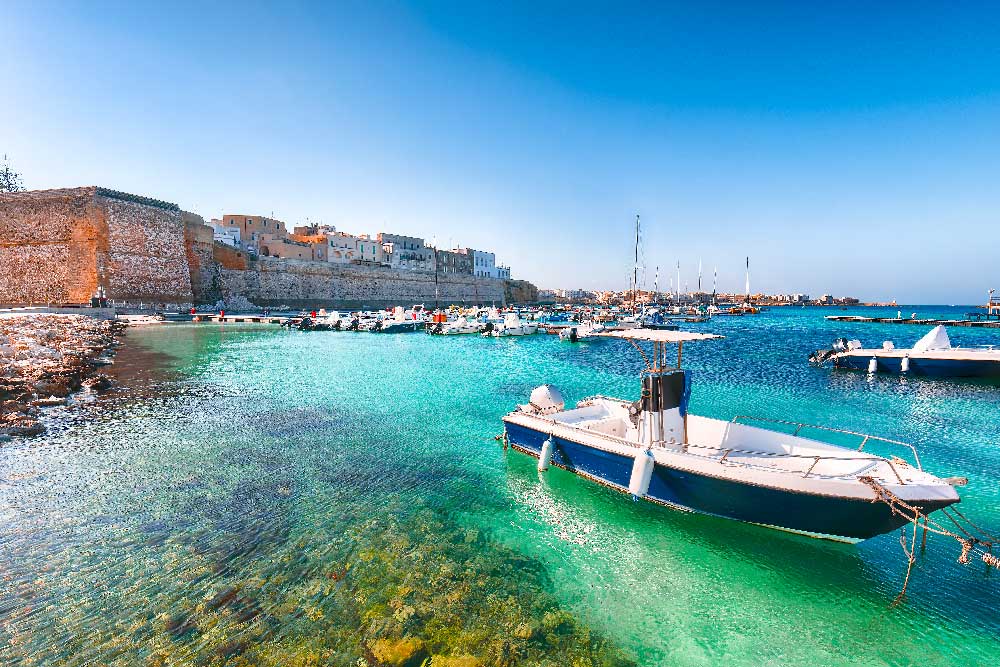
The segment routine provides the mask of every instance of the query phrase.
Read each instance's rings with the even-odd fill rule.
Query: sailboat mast
[[[703,260],[699,259],[698,278],[698,292],[701,293],[702,291],[702,261]]]
[[[680,263],[678,259],[676,267],[677,275],[676,290],[677,288],[677,298],[678,304],[680,301],[681,288],[680,273]]]
[[[745,282],[746,300],[748,304],[750,301],[750,288],[749,265],[749,256],[746,259],[746,284]]]
[[[639,244],[640,230],[640,217],[637,213],[636,218],[635,254],[633,273],[633,292],[632,297],[633,313],[635,312],[637,303],[636,302],[636,293],[638,274]]]

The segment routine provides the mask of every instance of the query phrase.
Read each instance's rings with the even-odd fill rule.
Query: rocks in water
[[[96,374],[93,359],[113,349],[124,327],[122,323],[79,315],[62,315],[35,314],[0,318],[0,436],[31,436],[45,432],[39,421],[37,408],[64,404],[70,395],[85,386],[98,391],[109,388],[112,382],[106,376]]]
[[[370,648],[371,653],[380,665],[384,667],[420,667],[429,656],[422,640],[415,638],[404,638],[399,640],[381,639],[376,640]]]

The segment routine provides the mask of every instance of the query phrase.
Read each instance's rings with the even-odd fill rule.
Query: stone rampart
[[[175,204],[97,187],[0,194],[0,305],[52,304],[59,305],[89,304],[102,287],[104,296],[113,301],[172,308],[215,303],[219,299],[242,296],[261,306],[372,308],[419,303],[429,305],[519,303],[532,300],[534,286],[522,281],[504,281],[465,275],[393,269],[374,265],[335,264],[263,257],[251,260],[245,252],[214,242],[212,229],[197,215],[181,211]]]
[[[436,277],[432,272],[407,271],[375,266],[330,264],[270,258],[261,258],[251,262],[246,271],[221,269],[219,274],[223,297],[242,296],[260,306],[320,307],[352,309],[359,308],[375,308],[422,303],[428,306],[458,304],[504,304],[504,281],[464,275],[440,274]]]
[[[183,304],[192,302],[191,283],[185,252],[183,226],[180,212],[176,205],[96,187],[0,194],[0,303],[13,304],[49,303],[58,304],[87,304],[102,285],[108,299]]]

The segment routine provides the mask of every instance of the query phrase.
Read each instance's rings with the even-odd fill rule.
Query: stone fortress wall
[[[428,306],[459,304],[505,304],[504,281],[467,275],[439,274],[436,280],[434,273],[358,265],[347,265],[268,258],[261,258],[250,263],[247,270],[219,269],[219,283],[223,294],[243,295],[255,304],[267,306],[320,307],[353,309],[376,308],[422,303]]]
[[[190,303],[192,298],[190,278],[184,252],[184,235],[179,210],[175,205],[95,187],[0,194],[0,304],[63,304],[88,303],[102,285],[108,299]]]
[[[251,259],[244,252],[213,241],[213,233],[200,216],[183,211],[175,204],[96,187],[0,194],[0,305],[58,304],[88,304],[102,286],[107,299],[182,308],[213,304],[220,299],[241,296],[260,306],[351,308],[379,308],[397,305],[501,304],[526,301],[538,292],[531,283],[396,269],[377,266],[332,264],[272,258]]]

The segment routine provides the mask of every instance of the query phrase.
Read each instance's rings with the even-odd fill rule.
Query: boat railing
[[[803,478],[809,477],[821,461],[854,462],[868,461],[874,463],[883,463],[889,466],[898,481],[902,486],[906,483],[896,467],[895,462],[889,459],[875,455],[862,457],[854,457],[847,459],[843,457],[831,456],[798,454],[729,448],[722,449],[716,446],[699,445],[687,443],[683,447],[684,453],[704,458],[717,459],[722,463],[752,467],[753,464],[729,460],[730,454],[779,459],[801,459],[812,462],[805,471],[791,470],[777,470],[778,472],[795,473],[801,472]],[[690,449],[704,449],[721,452],[721,456],[713,456],[691,452]]]
[[[717,446],[684,443],[680,448],[686,455],[709,459],[717,459],[722,463],[753,468],[753,464],[728,459],[733,454],[778,459],[801,459],[813,462],[805,471],[773,469],[773,471],[788,474],[801,473],[804,479],[809,477],[821,461],[866,461],[887,464],[901,485],[906,484],[896,465],[897,461],[908,467],[908,463],[901,459],[895,461],[876,455],[848,458],[833,456],[797,454],[754,450],[744,450],[736,448],[724,448]],[[587,431],[591,435],[621,445],[636,447],[636,443],[617,436],[597,431]],[[574,426],[560,422],[552,417],[535,415],[535,417],[556,427],[574,428]],[[578,405],[597,399],[605,399],[623,402],[618,399],[597,395],[581,400]],[[675,447],[662,442],[651,445],[656,448],[677,451]],[[714,456],[692,452],[691,449],[705,449],[722,454]],[[761,419],[748,416],[741,416],[733,419],[734,424],[738,418],[750,419]],[[888,442],[913,447],[904,443],[888,440]],[[875,436],[869,436],[869,439],[886,440]],[[862,435],[847,431],[842,431],[852,435]],[[784,422],[793,425],[798,425],[793,422]]]
[[[839,433],[859,437],[861,441],[856,451],[863,451],[865,447],[870,441],[874,441],[889,444],[908,449],[912,454],[918,470],[922,471],[922,465],[916,447],[909,443],[858,432],[826,426],[815,425],[785,420],[747,415],[738,415],[732,419],[732,423],[739,423],[743,420],[748,420],[771,423],[777,423],[796,427],[791,435],[796,438],[802,430],[818,430]]]

